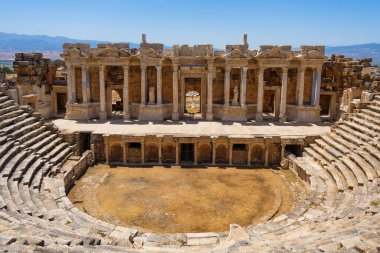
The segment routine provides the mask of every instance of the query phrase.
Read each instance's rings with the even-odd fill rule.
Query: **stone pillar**
[[[262,114],[263,106],[264,87],[264,69],[263,67],[259,67],[258,82],[258,91],[257,104],[256,121],[258,122],[263,121],[263,112]]]
[[[215,140],[212,140],[212,165],[215,165],[216,161],[216,144]]]
[[[106,104],[106,93],[105,88],[104,73],[105,67],[103,66],[99,66],[99,82],[100,100],[100,106],[99,117],[102,121],[103,120],[107,119]]]
[[[269,161],[269,150],[268,145],[270,144],[266,143],[265,144],[265,166],[268,166],[269,162],[268,159]]]
[[[162,164],[162,138],[158,138],[158,164]]]
[[[77,102],[76,89],[76,77],[75,66],[72,66],[71,69],[71,90],[72,98],[72,102],[75,103]]]
[[[246,101],[246,91],[247,77],[247,73],[248,67],[243,67],[242,70],[241,86],[240,97],[240,103],[241,107],[245,107]]]
[[[252,143],[248,144],[248,150],[247,165],[250,166],[251,164],[251,158],[252,148],[252,144],[250,144]]]
[[[304,81],[305,71],[305,67],[301,66],[298,68],[297,83],[297,105],[299,106],[303,106],[304,88]]]
[[[147,66],[145,64],[141,64],[140,69],[141,67],[141,100],[140,105],[145,106],[146,104],[146,87],[147,89],[146,80],[146,74]]]
[[[109,147],[108,136],[104,136],[105,148],[105,154],[106,164],[109,164]]]
[[[224,104],[225,106],[229,106],[230,104],[230,80],[231,72],[230,74],[231,69],[230,67],[226,67],[225,69],[224,82]]]
[[[88,66],[84,65],[82,67],[82,91],[83,103],[88,103],[90,100],[90,95],[89,78],[89,70]]]
[[[176,152],[175,165],[179,165],[179,147],[180,143],[176,142]]]
[[[319,107],[320,92],[321,78],[321,68],[319,67],[313,71],[313,85],[312,92],[311,105],[315,107]]]
[[[206,120],[210,120],[209,121],[213,120],[213,98],[213,68],[211,64],[208,65],[207,80],[207,107]]]
[[[281,161],[284,159],[285,155],[285,147],[286,145],[285,144],[281,144]]]
[[[145,143],[143,142],[141,142],[141,164],[144,164],[145,162]]]
[[[179,120],[178,101],[178,64],[173,64],[173,105],[172,120]]]
[[[124,120],[128,120],[130,118],[129,109],[129,66],[127,65],[125,66],[123,66],[124,73],[123,90],[123,118]]]
[[[67,77],[66,75],[67,79],[67,100],[69,103],[73,103],[74,102],[72,96],[72,85],[73,87],[72,82],[72,67],[71,65],[67,65],[66,67]]]
[[[286,120],[286,109],[287,91],[287,86],[288,72],[288,68],[283,68],[282,71],[282,80],[281,93],[280,112],[280,120],[281,122],[285,122]]]
[[[163,66],[160,65],[156,66],[157,78],[157,105],[161,105],[162,103],[162,67]]]
[[[123,164],[126,164],[126,141],[124,135],[122,138],[123,152]]]
[[[232,163],[232,159],[233,147],[233,143],[230,143],[229,148],[229,164],[231,167]]]
[[[194,165],[197,165],[198,163],[198,143],[196,140],[194,143]]]

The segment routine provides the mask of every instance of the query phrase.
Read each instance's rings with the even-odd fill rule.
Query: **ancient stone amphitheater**
[[[289,157],[289,168],[295,171],[309,186],[308,196],[303,203],[291,211],[272,220],[243,229],[237,225],[231,225],[229,232],[220,233],[168,234],[143,233],[136,230],[113,225],[96,219],[82,212],[74,206],[66,196],[66,191],[78,175],[78,171],[92,159],[91,152],[87,151],[80,157],[72,157],[72,147],[59,137],[57,127],[38,118],[30,108],[16,105],[6,94],[0,93],[0,99],[0,232],[0,247],[2,252],[107,252],[115,251],[126,252],[319,252],[378,252],[380,243],[380,96],[376,96],[366,107],[338,122],[332,128],[330,134],[323,136],[305,149],[303,157]],[[75,160],[76,166],[66,166],[70,156]]]

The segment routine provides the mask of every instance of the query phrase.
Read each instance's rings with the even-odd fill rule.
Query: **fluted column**
[[[129,66],[127,65],[125,66],[123,66],[124,75],[123,88],[123,118],[124,120],[128,120],[130,118],[129,107]]]
[[[140,105],[146,105],[146,87],[147,89],[146,80],[146,74],[147,66],[145,64],[141,64],[140,69],[141,67],[141,100]]]
[[[88,66],[84,65],[82,67],[82,93],[83,103],[88,103],[90,99],[90,95],[89,78],[89,70]]]
[[[163,66],[160,65],[156,66],[157,78],[157,105],[161,105],[162,103],[162,67]]]
[[[179,165],[179,147],[180,143],[176,142],[176,146],[175,150],[176,154],[175,155],[175,165]]]
[[[257,105],[256,120],[257,122],[262,121],[263,121],[263,104],[264,86],[264,69],[263,67],[259,67],[258,82],[258,90]]]
[[[172,120],[179,120],[179,116],[178,107],[179,109],[178,102],[178,64],[173,64],[173,105]]]
[[[212,64],[209,64],[208,66],[207,79],[207,107],[206,120],[213,120],[213,113],[212,109],[213,105],[213,68]]]
[[[240,103],[241,107],[245,107],[246,101],[246,91],[247,77],[247,73],[248,67],[243,67],[242,70],[241,86],[240,97]]]
[[[231,69],[230,67],[226,67],[225,69],[224,82],[224,104],[225,106],[229,106],[230,104],[230,83]]]
[[[71,89],[72,103],[76,103],[77,102],[76,87],[76,75],[75,66],[72,66],[71,69],[71,79],[70,77],[71,83]]]
[[[106,97],[105,92],[106,94],[105,89],[104,72],[105,68],[104,66],[100,66],[99,69],[99,82],[100,100],[100,108],[99,117],[102,121],[103,120],[107,118],[106,108],[106,104],[105,97]]]
[[[305,67],[301,66],[298,68],[297,83],[297,105],[299,106],[303,106],[304,88],[304,81],[305,71]]]
[[[282,122],[286,121],[286,109],[287,91],[287,86],[288,72],[288,68],[283,68],[282,71],[282,81],[281,92],[280,111],[280,121]]]
[[[319,106],[320,93],[321,77],[321,68],[319,67],[313,71],[313,80],[311,104],[312,106],[317,107]]]

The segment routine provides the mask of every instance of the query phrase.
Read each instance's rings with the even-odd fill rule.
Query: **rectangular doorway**
[[[330,107],[331,95],[320,95],[320,109],[321,107],[320,115],[323,116],[329,116],[330,114]]]
[[[87,150],[91,150],[91,133],[89,132],[81,132],[80,135],[80,154],[81,154]]]
[[[57,100],[57,113],[65,113],[66,111],[67,95],[68,94],[62,93],[58,93],[56,94]]]
[[[193,163],[194,161],[194,144],[192,143],[182,143],[181,146],[181,162],[186,163]]]
[[[185,93],[184,102],[185,100],[184,107],[184,115],[190,117],[196,118],[197,117],[202,117],[203,110],[202,105],[202,79],[200,78],[185,78]]]

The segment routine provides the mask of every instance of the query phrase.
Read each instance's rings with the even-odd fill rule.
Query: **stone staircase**
[[[58,136],[57,131],[52,125],[33,117],[31,112],[14,104],[5,94],[0,94],[0,251],[15,252],[376,252],[380,245],[380,135],[378,122],[380,122],[380,98],[376,97],[372,104],[354,115],[347,121],[339,122],[329,135],[323,136],[305,149],[303,158],[290,157],[289,167],[308,185],[308,195],[304,201],[289,212],[273,219],[244,229],[234,229],[232,225],[230,233],[162,234],[146,233],[132,229],[113,225],[90,216],[76,208],[66,196],[67,178],[72,178],[73,168],[65,168],[64,163],[72,155],[72,148]]]

